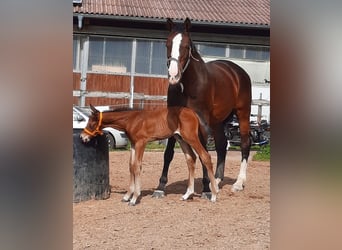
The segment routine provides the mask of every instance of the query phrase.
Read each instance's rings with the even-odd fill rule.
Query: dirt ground
[[[73,249],[80,249],[220,249],[270,249],[270,162],[252,161],[250,157],[247,173],[247,180],[244,191],[233,194],[230,189],[238,174],[240,162],[240,152],[234,151],[228,151],[227,156],[224,181],[220,185],[220,190],[216,203],[212,203],[200,197],[202,186],[201,182],[202,170],[198,160],[196,167],[195,197],[187,201],[180,200],[182,194],[186,192],[188,172],[184,157],[181,151],[176,152],[169,171],[169,179],[166,190],[166,196],[161,199],[156,199],[151,196],[158,183],[162,168],[163,152],[145,152],[143,160],[142,175],[142,197],[139,204],[133,207],[121,202],[123,196],[128,186],[129,178],[128,162],[129,158],[129,151],[115,151],[109,153],[111,194],[108,200],[93,200],[73,204]],[[216,152],[211,152],[213,162],[216,166]]]

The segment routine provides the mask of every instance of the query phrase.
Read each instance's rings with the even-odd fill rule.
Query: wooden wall
[[[130,85],[131,77],[124,75],[115,75],[103,74],[87,73],[87,91],[92,92],[90,91],[110,92],[115,93],[119,92],[130,93]],[[168,80],[165,78],[145,77],[135,76],[134,79],[134,93],[155,96],[167,96]],[[90,104],[97,106],[129,106],[129,98],[115,98],[93,97],[86,97],[85,102],[86,107]],[[166,106],[166,102],[161,100],[138,100],[134,100],[134,107],[142,107],[145,109],[155,109],[161,107]],[[80,73],[73,73],[73,90],[80,90]],[[79,103],[79,97],[73,97],[73,103],[78,106]]]

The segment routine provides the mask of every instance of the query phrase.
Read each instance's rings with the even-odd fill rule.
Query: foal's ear
[[[170,31],[172,31],[175,25],[171,19],[169,18],[167,18],[167,22],[166,26],[167,24],[167,29]]]
[[[99,112],[94,106],[90,104],[90,107],[93,113],[95,114]]]
[[[191,22],[189,18],[187,17],[184,22],[185,31],[188,32],[190,31],[191,26]]]

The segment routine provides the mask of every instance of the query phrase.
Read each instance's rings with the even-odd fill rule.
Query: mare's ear
[[[95,114],[99,112],[94,106],[90,104],[90,108],[94,114]]]
[[[189,32],[191,27],[191,22],[189,18],[187,17],[184,22],[184,27],[186,32]]]
[[[174,25],[173,21],[169,18],[167,18],[167,25],[166,23],[168,31],[172,31],[175,25]]]

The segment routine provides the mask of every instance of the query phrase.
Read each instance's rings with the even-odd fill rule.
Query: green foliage
[[[261,146],[259,149],[253,157],[253,160],[256,161],[269,161],[270,159],[270,145],[268,144],[269,145]]]

